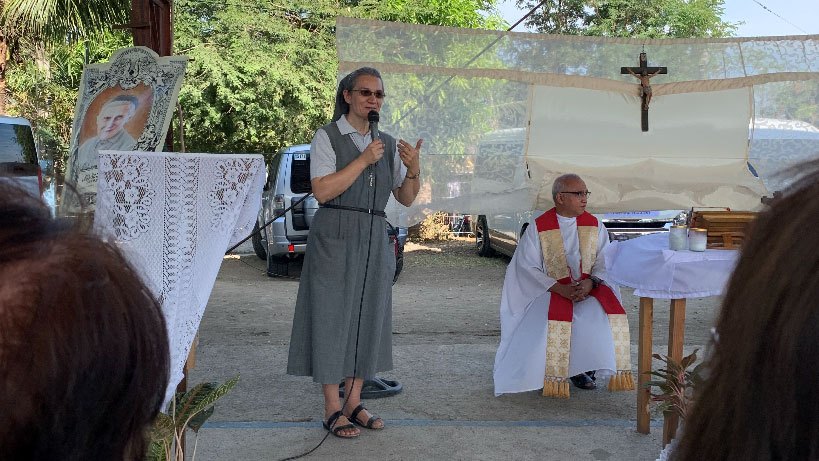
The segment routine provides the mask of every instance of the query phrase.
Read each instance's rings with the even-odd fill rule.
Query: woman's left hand
[[[414,147],[409,143],[400,138],[397,146],[399,154],[401,160],[408,170],[408,174],[413,175],[418,174],[420,170],[420,162],[419,155],[423,143],[423,139],[418,139]]]

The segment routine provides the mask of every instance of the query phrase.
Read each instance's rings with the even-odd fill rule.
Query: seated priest
[[[612,390],[634,390],[634,382],[631,373],[629,328],[626,314],[615,289],[607,285],[602,250],[609,243],[608,234],[602,222],[585,210],[589,193],[583,180],[577,174],[564,174],[554,181],[552,192],[555,207],[535,218],[526,229],[506,272],[500,307],[501,339],[494,366],[495,395],[543,389],[543,396],[569,398],[569,381],[581,389],[595,389],[595,379],[610,376],[608,387]]]

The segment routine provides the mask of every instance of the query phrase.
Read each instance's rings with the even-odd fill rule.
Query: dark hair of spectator
[[[774,460],[819,459],[819,302],[819,162],[812,162],[789,172],[800,178],[768,209],[759,214],[742,249],[739,261],[730,281],[717,322],[706,379],[697,391],[692,413],[687,419],[680,444],[671,457],[676,460]]]
[[[355,89],[358,77],[363,75],[367,75],[375,77],[382,81],[383,85],[383,80],[379,71],[374,68],[368,67],[362,67],[345,76],[339,83],[336,95],[334,113],[331,121],[336,121],[340,119],[341,116],[348,113],[351,108],[344,98],[344,90],[349,91]]]
[[[41,200],[0,182],[0,421],[0,457],[4,459],[46,460],[142,460],[145,454],[147,430],[160,409],[169,377],[169,348],[163,315],[158,303],[117,248],[92,235],[78,232],[71,226],[54,221]]]

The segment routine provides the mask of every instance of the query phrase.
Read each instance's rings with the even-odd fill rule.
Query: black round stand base
[[[371,399],[382,398],[392,396],[402,392],[403,386],[397,381],[389,380],[376,377],[372,379],[364,381],[361,394],[361,399]],[[343,380],[339,385],[339,396],[344,399],[345,391],[345,383]]]

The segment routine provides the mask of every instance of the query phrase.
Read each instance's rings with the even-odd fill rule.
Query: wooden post
[[[685,317],[686,299],[672,299],[670,305],[668,356],[672,359],[678,362],[682,359],[685,322]],[[663,446],[669,443],[676,434],[679,417],[673,413],[669,413],[665,415],[663,433]]]
[[[147,47],[153,50],[160,56],[171,56],[173,47],[172,0],[131,0],[132,9],[130,27],[132,31],[134,45]],[[165,142],[164,151],[174,151],[173,129],[172,124],[168,129]]]
[[[652,356],[653,298],[641,297],[639,301],[639,331],[638,354],[638,375],[637,398],[637,432],[644,434],[650,434],[650,416],[649,412],[650,390],[645,386],[650,378],[648,374],[652,368]]]

